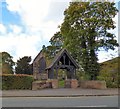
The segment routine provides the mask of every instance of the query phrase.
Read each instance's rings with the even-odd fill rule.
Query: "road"
[[[7,98],[3,98],[2,101],[2,106],[5,107],[118,107],[118,96],[88,96],[90,97],[86,96],[87,97],[83,96],[85,97],[17,97],[11,98],[13,97]]]

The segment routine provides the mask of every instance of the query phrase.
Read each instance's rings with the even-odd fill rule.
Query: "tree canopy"
[[[52,37],[49,42],[50,42],[50,45],[46,47],[44,46],[46,45],[43,45],[42,50],[46,53],[47,57],[51,59],[52,58],[62,49],[63,44],[63,40],[62,36],[60,32],[56,32]]]
[[[13,67],[15,64],[12,58],[13,58],[10,54],[6,52],[2,52],[1,55],[2,55],[2,59],[0,65],[1,63],[2,73],[5,74],[13,74],[14,72],[13,71]]]
[[[118,11],[115,6],[115,3],[111,2],[71,2],[70,5],[64,12],[65,17],[63,22],[60,28],[64,41],[63,45],[70,51],[72,55],[82,67],[84,71],[85,72],[91,75],[91,79],[95,79],[95,78],[98,74],[100,67],[98,63],[98,59],[97,54],[100,49],[101,51],[101,48],[105,49],[106,51],[110,49],[114,50],[116,46],[118,46],[117,40],[115,38],[116,36],[108,31],[115,28],[115,23],[113,20]]]
[[[32,64],[30,64],[31,61],[31,57],[27,56],[25,56],[23,57],[18,60],[17,61],[15,70],[16,72],[16,74],[32,74]]]

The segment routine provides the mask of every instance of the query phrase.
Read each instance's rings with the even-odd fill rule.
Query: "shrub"
[[[114,58],[112,59],[107,61],[100,64],[101,66],[101,67],[98,78],[100,80],[105,80],[108,88],[115,88],[120,87],[120,78],[119,69],[120,57],[116,57],[118,58]]]
[[[76,73],[76,77],[79,81],[84,80],[90,80],[90,75],[87,75],[89,74],[82,71],[77,71]]]
[[[20,74],[18,75],[1,75],[2,77],[2,90],[6,90],[19,89],[23,89],[21,90],[26,89],[32,89],[32,84],[33,80],[34,80],[32,76]]]
[[[105,74],[104,72],[104,75],[100,75],[98,76],[98,80],[105,80],[106,82],[107,87],[110,88],[117,88],[118,86],[118,77],[115,78],[113,82],[113,77],[109,74],[111,73],[107,73]]]

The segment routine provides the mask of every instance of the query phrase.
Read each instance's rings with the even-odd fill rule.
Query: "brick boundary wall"
[[[92,81],[80,81],[79,83],[79,87],[83,88],[87,88],[98,89],[106,89],[107,87],[106,86],[106,82],[104,81],[90,80]]]
[[[78,88],[78,80],[74,79],[72,79],[71,82],[71,88]]]
[[[52,88],[55,89],[59,87],[58,84],[58,79],[52,79],[51,81],[50,79],[52,86]]]
[[[75,79],[67,79],[69,80],[65,80],[65,88],[77,88],[78,86],[78,81]]]
[[[32,90],[38,90],[48,88],[52,88],[52,84],[51,81],[34,81],[32,84]]]

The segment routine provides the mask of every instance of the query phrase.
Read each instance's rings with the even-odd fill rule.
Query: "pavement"
[[[111,96],[118,95],[118,89],[116,88],[99,89],[85,89],[79,88],[75,89],[67,88],[61,88],[57,89],[43,89],[34,91],[32,90],[6,90],[2,91],[1,97],[72,97],[87,96]]]

